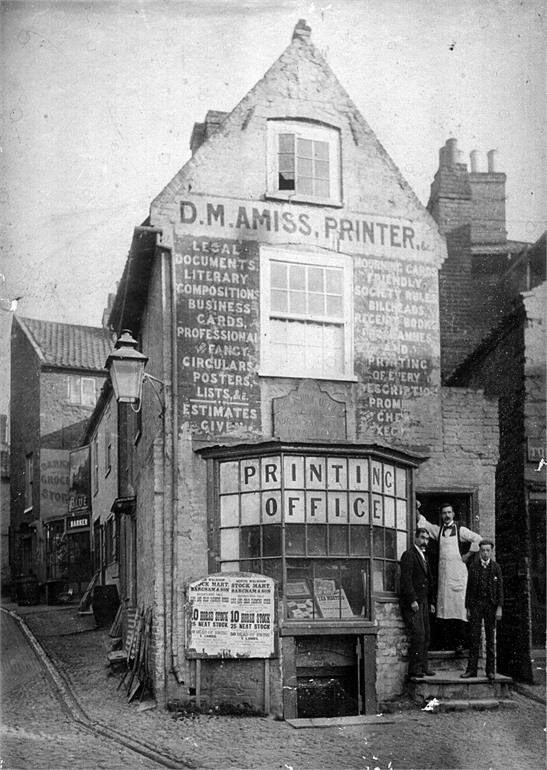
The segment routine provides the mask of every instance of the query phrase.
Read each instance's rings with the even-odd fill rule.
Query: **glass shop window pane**
[[[362,570],[362,563],[358,562],[334,561],[319,561],[315,561],[314,579],[314,590],[316,607],[319,617],[328,618],[346,618],[361,614],[364,601]]]
[[[307,530],[308,550],[309,555],[326,555],[327,551],[326,545],[327,539],[327,526],[325,525],[314,524],[309,526]]]
[[[254,570],[260,574],[263,574],[276,580],[280,585],[282,578],[282,564],[281,559],[264,559],[258,569]]]
[[[242,558],[256,558],[261,556],[260,549],[260,526],[251,526],[249,527],[241,527],[240,532],[240,553]]]
[[[352,610],[353,615],[364,617],[368,616],[367,600],[368,594],[368,577],[369,563],[360,561],[350,561],[341,565],[341,586],[345,593]]]
[[[370,556],[369,531],[369,526],[350,526],[350,554],[353,556]]]
[[[231,561],[239,559],[239,530],[234,528],[235,529],[224,529],[220,530],[221,556],[222,561]]]
[[[373,560],[373,585],[372,587],[374,592],[385,592],[384,584],[383,571],[383,566],[384,562],[379,560]]]
[[[267,525],[262,528],[263,544],[263,557],[276,556],[281,556],[281,525],[277,524],[278,525]]]
[[[262,574],[262,560],[258,559],[252,560],[241,560],[239,564],[239,570],[246,572],[251,572],[259,574]]]
[[[377,527],[373,527],[373,555],[378,557],[384,556],[384,532],[383,528]]]
[[[388,559],[397,559],[397,553],[396,530],[385,529],[385,557]]]
[[[302,562],[291,563],[291,561],[287,561],[287,581],[284,588],[286,608],[286,615],[288,619],[303,620],[314,619],[316,614],[312,587],[313,563],[307,562],[305,566],[300,566]]]
[[[285,533],[285,546],[287,554],[305,554],[305,544],[306,540],[305,531],[305,524],[291,524],[286,526]]]
[[[329,555],[348,555],[348,542],[349,528],[345,525],[329,525]]]

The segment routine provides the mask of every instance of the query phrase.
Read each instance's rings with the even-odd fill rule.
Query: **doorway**
[[[450,503],[455,511],[457,524],[473,530],[472,523],[476,508],[473,493],[452,492],[421,493],[417,493],[416,498],[420,504],[420,513],[432,524],[441,524],[440,513],[440,506],[444,503]],[[431,614],[430,619],[431,634],[430,651],[454,650],[453,641],[446,639],[446,635],[441,632],[441,623],[437,622],[435,616]],[[431,541],[428,550],[428,558],[433,574],[437,576],[438,564],[438,546],[435,541]]]

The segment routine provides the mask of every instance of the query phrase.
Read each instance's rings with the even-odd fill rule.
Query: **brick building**
[[[439,273],[446,258],[446,245],[435,222],[416,197],[310,39],[310,30],[300,21],[288,48],[229,115],[211,110],[192,133],[192,157],[151,204],[149,219],[136,230],[110,319],[112,330],[130,329],[149,360],[147,371],[163,382],[161,393],[144,383],[137,441],[119,429],[132,500],[121,519],[134,526],[136,605],[154,611],[152,675],[157,698],[242,703],[288,716],[374,713],[377,704],[403,691],[407,641],[398,607],[397,560],[411,541],[417,494],[425,511],[434,517],[437,503],[448,496],[457,502],[464,523],[481,532],[494,535],[494,472],[498,457],[497,404],[473,389],[441,387],[441,332],[439,322]],[[123,606],[132,604],[121,588]]]
[[[428,208],[446,239],[448,255],[440,270],[441,374],[446,384],[481,389],[486,395],[497,398],[499,405],[500,459],[496,469],[496,503],[497,557],[505,570],[507,587],[506,616],[498,631],[498,662],[501,670],[519,679],[531,681],[533,650],[545,646],[545,469],[539,465],[546,454],[545,351],[545,319],[546,237],[544,233],[534,244],[507,241],[505,226],[505,175],[498,170],[495,150],[488,153],[486,170],[479,170],[480,160],[477,150],[471,153],[469,170],[453,138],[439,151],[439,167],[432,185]]]
[[[501,319],[507,308],[507,297],[500,290],[500,277],[527,244],[508,240],[505,227],[505,189],[506,175],[497,169],[497,154],[495,150],[487,152],[487,170],[481,170],[481,158],[477,150],[470,152],[470,170],[453,137],[439,150],[439,166],[432,184],[428,208],[438,225],[440,233],[446,238],[447,255],[439,274],[441,337],[441,367],[443,380],[447,378],[453,370],[483,339]]]
[[[11,419],[10,423],[11,495],[11,566],[12,576],[34,572],[43,587],[62,584],[77,590],[89,580],[91,567],[90,554],[89,516],[85,507],[68,509],[70,451],[80,446],[87,422],[93,411],[99,390],[105,379],[104,361],[112,346],[110,334],[101,328],[71,325],[13,316],[11,350]]]
[[[503,566],[506,584],[506,615],[498,633],[498,656],[500,669],[519,679],[532,682],[534,649],[544,649],[546,625],[545,608],[545,583],[546,469],[544,465],[546,454],[546,349],[545,316],[547,285],[543,271],[543,281],[529,290],[518,293],[513,303],[513,308],[457,368],[449,379],[449,384],[480,388],[488,395],[497,398],[499,403],[500,459],[496,471],[496,509],[497,557]],[[532,248],[526,249],[517,263],[542,255],[544,272],[545,266],[545,235]],[[500,279],[500,292],[514,284],[516,268],[512,266]]]

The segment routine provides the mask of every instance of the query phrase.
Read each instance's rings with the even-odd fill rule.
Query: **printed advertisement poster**
[[[68,450],[48,449],[41,449],[40,454],[40,510],[42,519],[46,520],[56,516],[62,516],[66,514],[69,485],[69,454]]]
[[[90,510],[91,489],[90,484],[90,446],[84,446],[70,452],[69,492],[68,499],[68,511],[71,513],[82,510]]]
[[[275,595],[275,582],[270,578],[255,574],[228,573],[208,576],[190,584],[188,588],[188,653],[195,657],[236,658],[268,658],[274,655]]]

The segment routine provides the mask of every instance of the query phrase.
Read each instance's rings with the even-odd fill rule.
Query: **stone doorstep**
[[[512,682],[512,678],[497,674],[493,683],[485,676],[479,676],[466,679],[461,679],[460,673],[452,671],[439,672],[434,676],[419,678],[413,678],[409,680],[408,688],[411,698],[418,703],[426,703],[434,697],[444,702],[473,701],[487,701],[506,697],[509,693],[509,687]]]
[[[453,669],[448,669],[443,671],[439,671],[433,676],[425,676],[421,678],[412,677],[410,681],[418,684],[424,682],[431,683],[454,684],[461,684],[490,683],[486,675],[480,675],[466,679],[462,679],[460,672]],[[494,683],[506,684],[508,685],[512,683],[512,678],[501,674],[495,674]]]
[[[466,700],[462,699],[446,700],[440,699],[436,707],[431,710],[434,712],[462,711],[471,710],[478,710],[485,709],[492,710],[500,708],[507,709],[516,709],[518,705],[516,701],[504,698],[499,699],[495,698],[485,698],[481,699],[472,699]]]

